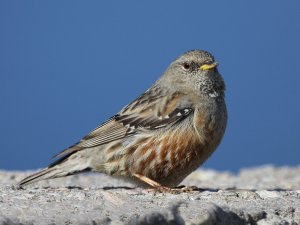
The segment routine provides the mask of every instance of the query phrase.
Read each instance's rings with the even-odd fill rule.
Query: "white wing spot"
[[[190,112],[190,109],[184,109],[184,113],[186,114]]]

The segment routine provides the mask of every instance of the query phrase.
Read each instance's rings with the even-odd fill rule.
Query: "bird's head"
[[[196,93],[201,94],[207,95],[213,97],[224,96],[225,85],[223,80],[217,69],[218,63],[214,59],[214,58],[209,52],[202,50],[193,50],[185,53],[179,57],[171,63],[162,79],[166,80],[169,85],[175,88],[186,89],[191,89],[192,86]]]

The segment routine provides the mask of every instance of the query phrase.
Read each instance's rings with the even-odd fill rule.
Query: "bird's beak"
[[[209,70],[218,66],[218,63],[216,62],[209,64],[204,64],[200,66],[200,69],[203,70]]]

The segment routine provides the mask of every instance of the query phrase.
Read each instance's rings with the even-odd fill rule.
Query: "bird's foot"
[[[187,186],[181,185],[183,186],[179,186],[174,189],[176,189],[180,191],[181,193],[188,192],[196,191],[200,191],[200,189],[198,187],[194,186]]]
[[[160,193],[164,193],[175,194],[179,194],[181,193],[179,189],[166,187],[164,186],[157,186],[159,187],[155,187],[155,188],[151,190],[154,190],[155,194]]]
[[[155,191],[155,195],[157,193],[164,193],[177,194],[186,193],[190,192],[199,191],[199,188],[195,186],[180,186],[175,188],[171,188],[163,186],[158,186],[153,189],[151,189]]]

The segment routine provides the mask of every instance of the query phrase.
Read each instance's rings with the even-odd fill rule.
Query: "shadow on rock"
[[[127,225],[153,225],[157,224],[164,225],[185,225],[187,220],[193,224],[202,225],[241,225],[256,224],[255,221],[246,220],[242,218],[235,213],[229,210],[223,209],[218,206],[213,204],[209,204],[207,208],[198,211],[198,213],[192,211],[193,218],[185,218],[181,216],[179,208],[182,205],[183,208],[187,207],[188,209],[189,204],[185,203],[178,203],[170,208],[169,210],[165,210],[161,212],[155,212],[145,215],[140,218],[131,220]]]

